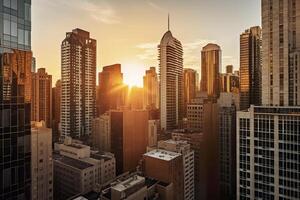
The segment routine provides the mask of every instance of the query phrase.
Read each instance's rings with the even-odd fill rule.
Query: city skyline
[[[184,67],[195,69],[200,74],[200,55],[202,47],[211,41],[221,46],[223,52],[222,63],[222,71],[225,71],[225,66],[232,64],[236,71],[239,67],[239,34],[248,27],[256,25],[260,25],[260,1],[242,1],[232,0],[228,1],[226,5],[220,4],[220,0],[209,1],[202,1],[176,2],[175,4],[170,1],[159,2],[155,0],[150,1],[122,1],[122,3],[111,1],[78,0],[71,4],[66,1],[49,1],[41,0],[33,4],[32,13],[33,20],[32,47],[34,55],[37,59],[37,68],[45,67],[49,73],[53,75],[53,85],[60,76],[60,69],[61,65],[60,60],[59,46],[62,38],[67,31],[75,28],[79,28],[90,31],[92,37],[98,41],[97,58],[97,72],[102,71],[102,67],[108,65],[118,63],[122,64],[122,71],[124,74],[124,82],[131,86],[136,85],[142,87],[144,71],[152,66],[158,68],[158,54],[157,49],[161,36],[167,29],[167,16],[170,12],[171,24],[171,30],[183,44],[184,57]],[[47,10],[56,10],[56,12],[50,12]],[[235,11],[240,9],[240,13]],[[138,18],[134,16],[142,16]]]

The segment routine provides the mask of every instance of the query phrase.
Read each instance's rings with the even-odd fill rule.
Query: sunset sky
[[[89,31],[92,38],[97,39],[97,70],[101,71],[103,66],[118,63],[122,64],[122,69],[126,83],[142,85],[142,77],[146,69],[152,66],[158,67],[157,48],[161,38],[167,29],[167,16],[170,12],[171,24],[171,30],[174,36],[182,42],[184,49],[184,67],[192,68],[200,72],[200,56],[201,48],[210,41],[221,45],[223,57],[223,70],[227,64],[233,64],[236,70],[239,66],[239,34],[251,26],[260,25],[260,0],[33,0],[32,17],[33,24],[32,35],[32,49],[37,61],[37,67],[45,67],[49,73],[53,75],[53,83],[60,78],[60,45],[65,36],[65,33],[75,28],[80,28]]]

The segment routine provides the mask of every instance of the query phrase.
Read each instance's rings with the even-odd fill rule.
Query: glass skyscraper
[[[31,42],[31,0],[0,0],[0,67],[0,137],[0,199],[6,199],[10,200],[15,199],[31,199],[31,150],[30,138],[31,134],[30,123],[31,81],[31,67],[32,63]]]

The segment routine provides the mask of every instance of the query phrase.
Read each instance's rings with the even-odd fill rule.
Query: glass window
[[[22,29],[18,29],[18,44],[24,44],[24,30]]]
[[[11,35],[17,37],[17,31],[18,33],[17,28],[17,23],[15,22],[11,22]]]
[[[4,169],[3,172],[3,177],[5,181],[3,181],[3,182],[4,186],[3,184],[4,189],[6,189],[10,187],[11,185],[11,170],[9,167],[8,169]]]
[[[10,29],[11,24],[9,20],[4,20],[3,27],[4,25],[4,34],[10,35],[11,34]]]
[[[15,10],[17,10],[18,7],[17,2],[19,0],[11,0],[11,8]]]
[[[29,4],[25,3],[25,20],[26,20],[30,21],[31,19],[31,8]]]
[[[10,0],[4,0],[3,3],[4,6],[10,8]]]
[[[25,45],[29,45],[30,43],[30,38],[29,35],[30,37],[29,31],[25,31]]]

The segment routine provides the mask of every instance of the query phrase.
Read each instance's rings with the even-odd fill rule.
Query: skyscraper
[[[239,95],[235,93],[221,93],[218,100],[219,110],[219,144],[220,166],[220,192],[222,199],[226,200],[236,199],[236,111],[239,110]]]
[[[121,65],[119,64],[116,64],[108,66],[103,67],[103,71],[99,73],[99,87],[98,96],[99,94],[97,105],[98,110],[98,114],[99,116],[112,109],[117,109],[125,105],[125,99],[127,95],[125,93],[125,87],[123,84],[123,75],[121,71]]]
[[[159,59],[160,81],[160,110],[161,130],[170,130],[175,128],[179,126],[182,120],[183,116],[183,52],[181,42],[175,38],[173,36],[170,30],[168,30],[161,39],[161,43],[158,47],[159,53]]]
[[[221,48],[216,44],[212,44],[210,43],[203,47],[201,54],[201,91],[207,93],[208,97],[212,97],[215,98],[219,97],[220,93],[220,81],[221,61]]]
[[[52,130],[53,138],[56,142],[60,136],[60,132],[59,128],[61,112],[61,80],[57,80],[55,85],[56,86],[52,88],[52,119],[53,121],[52,126]]]
[[[23,0],[15,1],[17,0],[8,1],[1,1],[1,5],[0,16],[1,14],[0,45],[0,108],[1,117],[0,130],[0,199],[5,199],[9,200],[16,199],[21,199],[30,200],[31,198],[31,127],[30,121],[31,115],[31,70],[32,64],[31,41],[31,1]]]
[[[43,120],[48,128],[52,127],[52,76],[47,73],[45,68],[40,68],[36,73],[32,73],[32,94],[31,115],[31,119],[32,121],[36,121],[38,122]]]
[[[294,0],[286,0],[288,1],[276,0],[270,1],[262,0],[262,39],[263,37],[262,46],[262,80],[263,78],[262,87],[263,87],[262,94],[262,105],[278,105],[282,106],[293,105],[300,105],[299,92],[300,94],[300,80],[299,54],[300,40],[299,33],[300,21],[298,18],[300,6],[299,2]]]
[[[262,70],[261,61],[261,51],[262,37],[261,28],[258,26],[252,27],[244,32],[240,35],[240,104],[241,110],[248,109],[252,105],[261,105],[262,85],[261,68]]]
[[[155,67],[150,67],[150,69],[145,71],[147,72],[143,78],[144,88],[144,109],[146,109],[148,107],[156,109],[160,108],[159,107],[159,88],[158,75],[157,75]]]
[[[298,106],[292,107],[287,105],[297,105],[297,99],[299,95],[298,88],[299,81],[296,75],[299,69],[297,51],[297,37],[299,34],[299,23],[300,5],[299,1],[289,0],[285,1],[281,0],[262,0],[262,53],[263,57],[262,70],[262,102],[263,106],[251,106],[249,111],[242,111],[237,113],[237,188],[237,199],[300,199],[299,184],[299,171],[300,165],[299,154],[300,110]]]
[[[196,85],[197,73],[195,70],[187,68],[185,68],[184,71],[183,79],[184,85],[184,117],[188,116],[187,115],[187,106],[196,96],[196,89],[197,89]]]
[[[62,64],[61,68],[62,82],[61,109],[61,123],[62,135],[67,135],[73,137],[79,137],[91,134],[92,120],[95,116],[96,109],[95,105],[96,95],[96,40],[90,38],[89,32],[79,29],[75,29],[71,32],[66,33],[66,37],[61,44],[61,60]]]
[[[129,171],[134,171],[143,155],[146,151],[148,143],[148,111],[142,111],[120,110],[118,111],[111,111],[110,114],[110,128],[111,148],[111,152],[115,155],[116,159],[116,169],[117,175]]]

